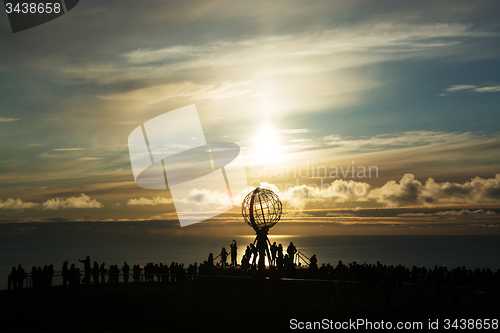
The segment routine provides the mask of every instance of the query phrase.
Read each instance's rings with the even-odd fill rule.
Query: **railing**
[[[90,281],[88,284],[95,286],[100,285],[124,285],[124,279],[119,277],[128,276],[128,284],[153,284],[157,285],[166,284],[170,284],[174,277],[177,282],[180,276],[184,278],[184,282],[194,281],[205,278],[213,279],[215,278],[220,279],[253,280],[271,280],[271,278],[266,276],[232,275],[193,275],[187,274],[183,275],[171,274],[151,273],[145,274],[141,271],[138,281],[134,281],[134,273],[105,274],[104,276],[108,278],[107,282],[101,283],[102,274],[98,274],[98,284],[90,283],[94,281],[92,274],[90,277]],[[429,289],[451,290],[474,291],[486,291],[498,294],[500,291],[500,287],[482,287],[478,286],[474,287],[439,285],[415,284],[405,283],[401,284],[393,283],[392,287],[396,288],[400,287],[404,288],[407,287]],[[383,286],[383,283],[374,284],[366,281],[357,281],[326,279],[279,277],[278,280],[285,281],[307,282],[324,283],[338,285],[364,285],[374,287]],[[53,278],[57,280],[50,280],[51,283],[47,287],[55,286],[59,284],[52,285],[53,281],[62,280],[63,277],[69,275],[58,274],[48,275],[42,276],[48,279]],[[23,282],[23,288],[33,288],[33,281],[32,276],[29,272]],[[86,274],[82,274],[79,279],[76,285],[85,285],[88,283],[81,283]],[[118,278],[116,282],[109,281],[109,276]],[[153,278],[151,282],[145,280],[149,274]],[[159,277],[166,277],[165,282],[160,281]],[[10,275],[9,278],[9,289],[13,289],[11,287]],[[156,282],[153,277],[157,278]]]
[[[305,266],[309,266],[310,262],[310,258],[309,258],[300,251],[297,251],[296,255],[294,257],[294,262],[297,266],[301,260],[303,262]]]

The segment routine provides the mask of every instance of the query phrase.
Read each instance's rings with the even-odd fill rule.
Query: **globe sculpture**
[[[265,256],[267,255],[270,264],[272,262],[269,250],[270,242],[267,236],[269,229],[275,225],[280,220],[282,213],[282,204],[277,195],[271,190],[260,188],[258,187],[247,195],[243,201],[242,206],[242,214],[246,223],[252,227],[256,233],[256,238],[253,244],[257,249],[259,258],[258,263],[259,269],[265,269]],[[253,264],[255,264],[257,260],[257,256],[254,253]]]

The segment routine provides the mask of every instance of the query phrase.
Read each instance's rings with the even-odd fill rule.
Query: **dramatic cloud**
[[[19,210],[33,208],[38,206],[38,203],[26,202],[20,199],[14,199],[10,198],[5,201],[0,200],[0,208],[5,209],[12,209]]]
[[[162,204],[170,204],[174,201],[170,198],[168,198],[157,196],[150,199],[143,197],[141,197],[137,199],[130,199],[127,201],[127,205],[130,205],[135,206],[137,205],[142,206],[152,206]]]
[[[351,206],[366,202],[378,203],[390,207],[399,207],[423,205],[460,204],[500,203],[500,173],[495,178],[485,179],[477,177],[463,184],[446,182],[437,184],[431,177],[423,184],[411,174],[406,174],[399,182],[391,180],[379,188],[371,189],[369,184],[362,182],[336,180],[329,184],[324,184],[321,188],[313,184],[305,185],[291,186],[284,189],[279,185],[264,183],[260,183],[260,187],[268,188],[278,194],[285,208],[301,211],[307,209],[330,208],[342,206]],[[468,215],[467,209],[456,213],[451,212],[437,213],[431,214],[436,216],[459,215]],[[478,210],[469,214],[480,214],[491,215],[495,212]],[[332,212],[326,216],[342,216],[347,217],[352,215],[339,214]],[[428,216],[417,213],[413,216]]]
[[[468,210],[462,210],[458,211],[454,210],[448,211],[443,211],[431,213],[406,213],[398,214],[399,217],[416,217],[439,216],[492,216],[497,214],[493,211],[486,211],[482,209],[478,210],[474,210],[476,211]]]
[[[345,205],[351,203],[363,201],[369,201],[367,196],[370,185],[366,183],[362,182],[340,180],[336,180],[329,184],[324,184],[322,188],[312,184],[287,187],[282,190],[280,186],[261,182],[260,187],[271,189],[278,194],[286,209],[302,210],[310,208],[328,208],[335,204]]]
[[[54,67],[54,71],[70,79],[76,79],[98,84],[113,84],[121,82],[137,82],[133,89],[101,96],[108,101],[128,100],[140,102],[143,107],[159,101],[182,98],[190,100],[223,99],[246,94],[257,97],[261,96],[291,99],[293,103],[282,102],[280,107],[289,111],[299,100],[303,107],[296,107],[296,112],[318,110],[332,105],[333,101],[325,96],[365,90],[380,86],[379,82],[369,75],[361,79],[338,75],[336,80],[329,74],[334,70],[347,69],[391,61],[403,61],[413,58],[419,59],[440,58],[453,54],[454,58],[491,57],[485,53],[471,52],[467,40],[497,37],[497,32],[477,29],[469,24],[396,24],[384,22],[380,24],[321,29],[297,34],[289,33],[255,36],[244,38],[218,40],[195,44],[180,44],[159,48],[140,48],[131,50],[108,62],[84,62],[76,63],[72,60]],[[288,77],[274,90],[263,87],[270,79],[285,75]],[[310,87],[304,85],[303,76],[327,74]],[[208,74],[210,81],[205,80]],[[275,105],[274,112],[278,111]]]
[[[411,174],[407,174],[398,182],[393,180],[388,182],[380,188],[375,189],[370,192],[368,197],[388,206],[404,206],[419,205],[448,204],[452,203],[459,204],[494,203],[500,202],[500,174],[497,174],[495,178],[485,179],[478,177],[473,178],[472,180],[463,184],[453,183],[448,182],[442,183],[437,183],[431,177],[426,181],[424,185]]]
[[[99,202],[94,199],[91,199],[86,195],[82,193],[80,197],[72,197],[65,200],[58,198],[48,200],[41,205],[44,210],[54,210],[66,208],[101,208],[104,206]]]

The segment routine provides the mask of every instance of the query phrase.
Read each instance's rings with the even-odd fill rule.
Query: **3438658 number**
[[[484,329],[486,330],[491,329],[495,330],[499,328],[499,319],[454,319],[456,320],[444,319],[444,329]]]
[[[61,13],[61,4],[59,3],[18,3],[14,4],[10,3],[5,3],[7,15],[14,12],[26,14],[31,13]]]

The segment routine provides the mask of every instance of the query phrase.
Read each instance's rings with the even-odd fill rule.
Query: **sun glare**
[[[261,128],[257,135],[255,139],[255,143],[254,147],[257,156],[267,162],[268,162],[274,159],[279,151],[279,141],[278,137],[275,133],[275,130],[268,124],[264,124]]]

